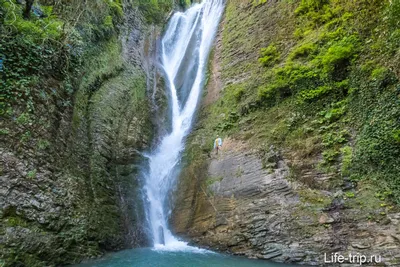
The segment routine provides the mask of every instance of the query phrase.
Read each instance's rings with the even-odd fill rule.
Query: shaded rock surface
[[[154,57],[156,40],[161,28],[146,23],[140,12],[136,8],[125,10],[125,22],[120,29],[119,35],[99,43],[92,54],[85,58],[84,69],[73,85],[75,93],[69,100],[72,105],[62,106],[59,99],[51,99],[45,104],[37,103],[34,124],[20,126],[13,121],[1,121],[11,134],[1,137],[0,154],[0,265],[11,266],[52,266],[78,262],[84,258],[99,257],[103,252],[149,244],[145,233],[142,197],[140,192],[141,182],[137,176],[138,166],[144,160],[139,151],[149,148],[153,138],[154,116],[149,116],[156,101],[151,102],[146,95],[159,94]],[[42,85],[59,89],[64,81],[52,79]],[[19,141],[22,131],[31,131],[32,138],[26,142]]]

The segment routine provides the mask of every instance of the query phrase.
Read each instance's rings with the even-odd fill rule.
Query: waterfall
[[[171,131],[161,139],[160,144],[148,155],[149,161],[149,167],[144,187],[147,199],[147,214],[153,241],[156,248],[168,248],[172,249],[187,245],[175,239],[168,227],[167,219],[170,208],[167,203],[168,196],[173,188],[177,176],[176,167],[180,160],[184,145],[185,138],[189,132],[203,86],[208,57],[224,7],[223,0],[205,0],[201,3],[194,5],[185,12],[177,12],[171,18],[161,42],[161,64],[165,74],[166,85],[169,91],[170,97],[169,103],[172,115],[171,126]]]

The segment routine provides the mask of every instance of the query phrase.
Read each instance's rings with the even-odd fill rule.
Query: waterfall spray
[[[161,44],[161,64],[164,70],[166,82],[170,95],[170,107],[172,111],[172,131],[162,138],[160,144],[149,156],[149,170],[146,176],[145,189],[148,201],[148,217],[153,241],[156,248],[181,248],[187,244],[177,240],[171,233],[167,224],[167,215],[170,209],[166,204],[168,195],[173,188],[176,178],[175,168],[180,160],[181,153],[184,148],[184,140],[190,130],[191,125],[202,90],[208,57],[224,7],[223,0],[205,0],[201,3],[194,5],[185,12],[175,13],[171,18]]]

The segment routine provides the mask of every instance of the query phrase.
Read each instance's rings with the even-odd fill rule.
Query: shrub
[[[276,100],[276,98],[281,88],[278,86],[274,85],[272,86],[266,86],[259,89],[258,94],[259,99],[269,102],[270,104],[274,104],[272,100]],[[282,89],[284,88],[283,86]]]
[[[259,62],[264,66],[267,67],[272,65],[278,61],[280,57],[279,53],[276,46],[272,44],[265,48],[262,48],[261,51],[261,58],[259,58]]]
[[[318,99],[326,95],[331,91],[334,89],[330,86],[326,85],[325,86],[321,86],[316,89],[307,91],[304,91],[300,92],[299,99],[302,102],[310,102],[316,99]]]
[[[308,12],[317,11],[321,10],[326,3],[327,5],[328,1],[326,0],[302,0],[299,6],[295,11],[295,14],[298,15],[302,15],[308,13]]]
[[[337,150],[333,149],[328,149],[322,153],[323,159],[323,164],[326,164],[334,162],[337,158],[340,153]]]
[[[291,88],[292,92],[298,91],[318,86],[320,79],[318,70],[315,70],[307,66],[301,64],[297,64],[287,63],[284,67],[273,69],[276,76],[276,80],[278,84],[287,84]]]
[[[43,39],[51,39],[56,40],[60,38],[62,34],[64,22],[53,15],[53,10],[51,6],[43,6],[42,9],[46,16],[42,18],[31,17],[33,18],[27,20],[23,18],[22,11],[23,7],[14,3],[10,1],[2,1],[1,6],[3,10],[5,10],[4,22],[4,26],[12,29],[18,32],[23,34],[25,38],[38,42],[43,42]]]
[[[388,9],[388,20],[390,28],[394,30],[398,30],[400,27],[400,0],[393,0],[390,5]]]
[[[371,73],[370,78],[376,86],[383,89],[384,88],[392,84],[395,84],[397,81],[397,79],[395,75],[388,69],[384,67],[378,67],[371,71]]]
[[[166,14],[172,9],[173,5],[173,1],[165,0],[140,0],[138,1],[139,7],[142,11],[148,23],[161,23],[163,20]]]
[[[326,147],[330,147],[338,144],[342,144],[346,142],[349,135],[349,133],[345,130],[343,130],[338,133],[331,133],[331,132],[324,135],[323,138],[322,144]]]
[[[312,43],[308,43],[304,44],[293,51],[292,52],[289,56],[289,60],[292,60],[297,59],[301,57],[306,57],[310,55],[316,51],[317,49],[317,48],[316,44]]]
[[[394,140],[398,143],[400,143],[400,130],[394,130],[393,132],[393,136]]]
[[[315,63],[322,65],[325,74],[332,74],[336,71],[341,70],[345,70],[348,65],[350,64],[352,59],[354,58],[357,51],[358,41],[357,37],[353,36],[345,37],[339,41],[333,42],[330,46],[325,53],[321,53],[316,59]]]
[[[240,101],[240,100],[244,94],[245,92],[244,88],[242,87],[238,88],[234,91],[234,93],[233,94],[236,100],[236,101]]]
[[[31,120],[29,114],[25,113],[22,113],[16,120],[17,123],[23,125],[25,125],[31,122]]]
[[[342,161],[341,172],[342,176],[347,176],[351,173],[350,172],[352,161],[352,149],[350,146],[346,146],[341,149],[342,157]]]

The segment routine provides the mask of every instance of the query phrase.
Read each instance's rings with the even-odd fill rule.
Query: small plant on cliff
[[[274,44],[270,44],[268,47],[264,48],[261,49],[261,58],[260,56],[259,61],[264,67],[270,66],[277,62],[279,60],[280,56],[277,48]]]
[[[339,41],[332,43],[327,50],[319,55],[314,62],[316,66],[320,65],[323,69],[325,74],[333,74],[337,75],[339,71],[346,71],[346,68],[350,65],[352,58],[353,60],[357,51],[358,42],[358,38],[356,36],[352,35],[348,37],[345,37]]]
[[[165,0],[139,0],[138,3],[139,3],[139,7],[143,13],[146,19],[149,23],[161,23],[173,6],[173,1]]]
[[[215,177],[211,177],[207,178],[206,183],[207,186],[210,186],[217,182],[219,182],[223,180],[223,177],[221,176],[217,176]]]
[[[355,193],[353,192],[345,192],[345,197],[350,198],[354,198],[355,197]]]
[[[49,141],[42,139],[40,139],[37,144],[37,148],[40,150],[44,150],[50,146],[50,145]]]
[[[305,43],[296,49],[292,51],[288,58],[289,60],[293,60],[297,59],[311,55],[317,51],[317,45],[313,43]]]
[[[342,161],[341,172],[342,176],[346,176],[350,174],[352,158],[352,149],[350,146],[346,146],[341,149],[342,157]]]
[[[32,179],[36,178],[37,170],[35,169],[33,170],[32,170],[27,173],[27,178]]]

